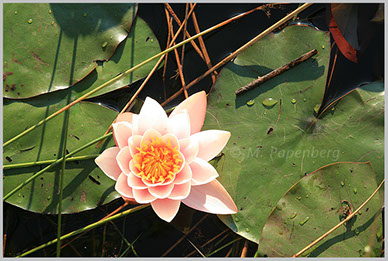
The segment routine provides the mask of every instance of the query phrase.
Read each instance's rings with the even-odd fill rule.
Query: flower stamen
[[[173,180],[175,176],[179,171],[181,167],[183,162],[180,156],[177,146],[173,147],[170,140],[165,141],[162,139],[157,137],[153,137],[150,141],[143,141],[140,145],[140,147],[137,147],[138,153],[134,155],[136,162],[135,167],[140,171],[137,175],[143,179],[153,183],[161,183],[167,181]]]

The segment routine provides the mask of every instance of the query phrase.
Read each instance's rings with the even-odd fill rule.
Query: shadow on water
[[[235,105],[236,109],[242,106],[246,105],[247,102],[254,99],[262,94],[267,92],[271,90],[280,84],[291,82],[299,82],[315,80],[322,76],[324,74],[325,66],[318,66],[316,59],[309,59],[303,63],[269,80],[249,91],[243,94],[236,96]],[[227,68],[239,76],[257,78],[258,76],[262,76],[273,70],[273,69],[258,65],[240,66],[234,63],[230,63]],[[295,73],[296,68],[300,73]]]

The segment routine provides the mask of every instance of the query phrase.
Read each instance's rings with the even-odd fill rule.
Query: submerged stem
[[[69,233],[60,237],[59,240],[62,240],[63,240],[81,233],[88,230],[95,228],[106,223],[135,212],[136,212],[149,206],[149,204],[144,204],[146,205],[141,205],[130,209],[123,212],[110,217],[96,222],[84,227]],[[58,241],[58,238],[53,240],[39,246],[28,251],[23,253],[16,257],[23,257],[35,252],[38,250],[42,249],[55,243]]]

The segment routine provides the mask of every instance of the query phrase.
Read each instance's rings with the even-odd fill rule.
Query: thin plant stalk
[[[167,3],[164,4],[165,7],[174,19],[178,26],[182,26],[184,23],[184,22],[182,23],[173,10],[171,6]],[[194,41],[190,42],[190,43],[196,51],[201,58],[202,59],[204,60],[204,57],[201,51],[197,45]],[[191,36],[188,31],[184,31],[185,35],[190,38]],[[192,7],[190,8],[193,8],[196,4],[195,2]]]
[[[225,235],[220,239],[216,242],[215,242],[214,246],[216,247],[217,246],[232,234],[230,233],[228,233]]]
[[[11,169],[22,168],[37,166],[42,165],[47,165],[55,162],[58,159],[54,159],[50,160],[47,160],[34,162],[30,162],[13,164],[4,165],[3,168],[3,170],[7,170]],[[77,157],[66,158],[66,162],[79,161],[91,159],[93,159],[99,156],[99,154],[90,154],[92,155],[76,156]]]
[[[385,181],[385,179],[382,180],[382,181],[376,189],[367,200],[360,205],[355,211],[350,214],[343,220],[335,226],[318,238],[311,243],[307,246],[298,252],[294,255],[291,257],[297,257],[304,253],[306,251],[315,245],[320,241],[333,232],[351,219],[371,200],[379,190],[384,183]]]
[[[229,229],[225,229],[225,230],[218,234],[208,241],[201,246],[201,248],[203,248],[207,245],[215,240],[222,235],[228,231],[229,231]],[[197,251],[193,251],[191,252],[187,255],[184,257],[188,257],[194,254]]]
[[[6,242],[7,234],[5,233],[3,237],[3,253],[5,253]]]
[[[128,245],[128,248],[119,256],[122,257],[127,254],[127,253],[131,248],[133,251],[133,246],[138,239],[139,239],[142,234],[138,234],[140,235],[131,243],[128,242],[125,238],[126,237],[123,237]]]
[[[63,161],[62,157],[51,164],[35,174],[20,184],[10,192],[2,198],[4,199],[2,200],[6,200],[20,189],[45,172],[58,164]],[[66,159],[88,147],[89,147],[95,143],[112,135],[112,133],[109,133],[96,139],[73,151],[66,155],[65,159]]]
[[[125,207],[130,203],[126,202],[125,203],[109,214],[100,220],[101,221],[115,214],[119,211]],[[62,249],[68,245],[69,245],[74,241],[86,233],[88,231],[86,231],[80,234],[75,238],[68,242],[60,248]]]
[[[163,88],[164,100],[167,99],[166,82],[166,73],[168,61],[168,55],[167,53],[164,57],[164,62],[162,76]],[[165,6],[166,21],[168,30],[167,41],[166,46],[169,46],[171,38],[170,22],[171,24],[172,22],[172,18],[170,18],[169,14]]]
[[[257,250],[254,255],[255,258],[259,256],[259,251]]]
[[[60,172],[59,183],[59,197],[58,208],[57,229],[57,237],[58,241],[57,242],[56,257],[60,257],[61,249],[61,241],[59,240],[61,235],[62,221],[62,209],[63,191],[63,187],[65,171],[66,163],[66,153],[67,141],[69,122],[69,117],[70,111],[66,111],[65,116],[63,139],[62,158],[62,167]]]
[[[183,33],[184,31],[183,36],[183,40],[187,39],[186,38],[187,27],[188,14],[189,3],[186,3],[185,14],[185,18],[184,20],[186,21],[184,26]],[[184,62],[185,45],[182,46],[181,56],[181,60],[180,62],[182,66]]]
[[[169,253],[181,242],[198,226],[201,222],[209,216],[209,214],[207,214],[201,218],[189,231],[185,234],[166,251],[163,253],[161,257],[164,257]]]
[[[233,250],[233,245],[227,253],[225,257],[227,258],[231,255]]]
[[[206,255],[206,257],[209,257],[215,254],[226,247],[242,239],[240,236],[239,238],[237,238],[233,240],[219,248],[215,250],[209,254]]]
[[[247,256],[248,248],[248,240],[245,240],[245,242],[242,250],[241,257],[241,258],[245,258]]]
[[[205,59],[205,62],[209,70],[212,66],[209,55],[208,54],[204,41],[202,37],[199,37],[198,39],[201,49],[202,52]],[[193,23],[196,33],[199,33],[200,31],[199,25],[196,17],[195,12],[192,15],[192,19]],[[215,83],[216,79],[216,71],[213,71],[211,75],[213,84]]]
[[[196,251],[204,258],[206,258],[206,256],[200,251],[198,247],[195,246],[195,245],[191,240],[187,239],[188,242],[192,245],[195,250]]]
[[[234,52],[225,58],[202,75],[191,82],[186,86],[186,90],[187,90],[217,69],[226,64],[233,59],[239,54],[257,41],[261,39],[269,34],[274,30],[292,18],[297,14],[304,10],[314,3],[305,3],[303,5],[284,17],[274,24],[252,39]],[[183,88],[182,88],[168,99],[162,103],[162,107],[168,103],[174,99],[183,92]],[[242,15],[238,15],[230,19],[236,19]]]
[[[188,98],[188,94],[185,87],[186,86],[184,78],[182,69],[182,65],[180,61],[179,56],[177,49],[175,49],[174,52],[178,69],[178,71],[180,78],[182,87],[184,91],[184,94],[186,99]],[[175,37],[174,36],[173,27],[171,23],[170,26],[172,27],[170,28],[173,38],[177,38]],[[172,42],[173,46],[175,44],[173,40]],[[186,22],[186,19],[185,20]],[[186,23],[185,24],[186,26]]]
[[[93,229],[113,220],[115,220],[131,213],[133,213],[148,207],[149,206],[151,206],[149,204],[145,204],[130,209],[110,217],[96,222],[79,229],[71,232],[65,235],[61,236],[59,240],[63,240],[68,238],[79,234],[84,232],[85,231]],[[56,243],[59,239],[55,239],[32,249],[23,253],[16,257],[23,257],[35,252],[46,247]]]

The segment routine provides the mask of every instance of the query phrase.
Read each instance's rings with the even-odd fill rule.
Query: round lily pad
[[[4,39],[3,82],[3,96],[11,98],[25,98],[69,87],[82,79],[92,71],[97,65],[96,60],[108,60],[113,54],[119,44],[127,37],[137,10],[137,5],[132,3],[128,4],[69,4],[57,3],[53,4],[43,3],[6,3],[4,7],[3,14],[4,20],[3,35]]]
[[[290,188],[287,192],[278,202],[265,223],[259,242],[259,255],[271,257],[291,257],[319,237],[332,228],[354,211],[374,192],[377,186],[374,170],[370,162],[364,163],[338,163],[323,167],[303,178]],[[381,209],[383,200],[377,193],[357,215],[301,255],[305,257],[349,257],[380,256],[383,244],[376,234],[377,229],[382,226],[382,214]]]
[[[86,102],[80,102],[69,109],[69,116],[68,135],[64,138],[65,119],[66,113],[61,114],[4,148],[3,155],[3,161],[5,165],[10,164],[31,162],[56,159],[62,156],[63,140],[67,139],[66,153],[71,152],[89,142],[103,135],[116,116],[117,112],[97,104]],[[64,175],[63,200],[63,206],[62,213],[72,213],[94,208],[108,202],[121,196],[114,191],[114,181],[105,175],[96,165],[92,159],[67,162]],[[70,91],[61,91],[25,100],[5,100],[3,109],[4,123],[3,137],[5,141],[10,139],[24,130],[67,104]],[[30,211],[42,213],[57,213],[59,176],[61,172],[61,163],[41,175],[8,198],[6,202]],[[27,179],[47,165],[3,170],[3,194],[5,195]],[[113,138],[108,138],[98,149],[93,145],[73,156],[83,156],[99,154],[108,147],[114,146]]]

